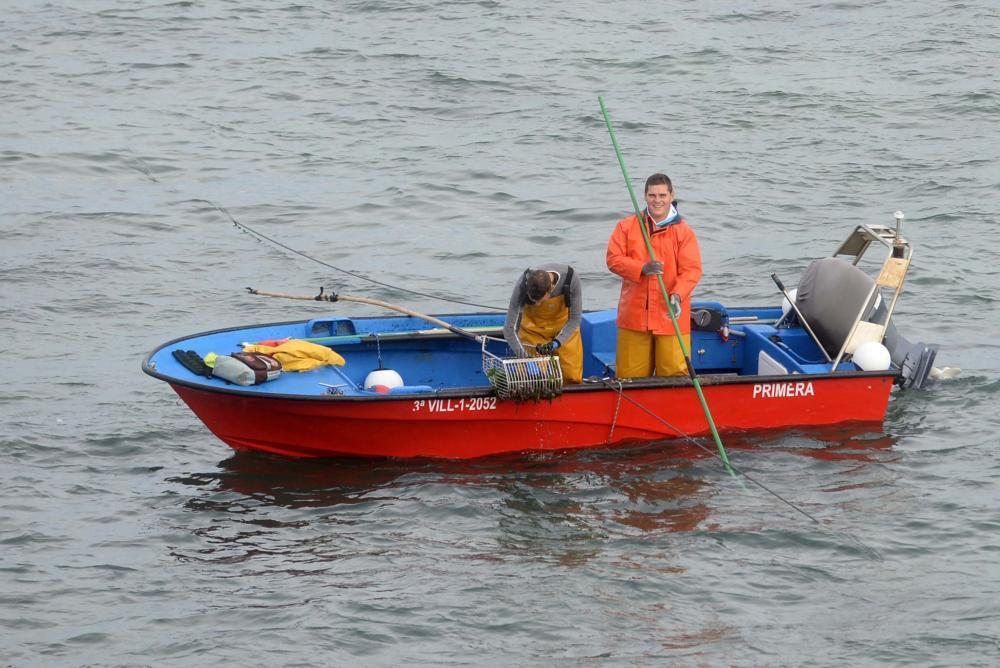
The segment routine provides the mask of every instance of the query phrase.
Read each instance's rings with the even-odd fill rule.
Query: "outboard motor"
[[[831,358],[837,357],[851,332],[860,311],[862,320],[883,324],[889,312],[877,289],[872,295],[874,280],[853,264],[834,257],[813,261],[802,274],[797,288],[796,305]],[[899,382],[902,387],[922,388],[927,379],[937,353],[936,348],[920,343],[912,343],[903,337],[890,321],[882,342],[890,352],[891,361],[902,370]],[[866,303],[870,296],[873,303]]]
[[[921,342],[913,343],[909,341],[898,332],[894,324],[890,322],[887,328],[883,343],[890,352],[892,362],[901,368],[901,386],[905,388],[912,387],[920,390],[927,380],[935,362],[937,351],[935,347],[925,345]],[[874,318],[884,318],[887,310],[884,303],[880,299],[873,313]]]

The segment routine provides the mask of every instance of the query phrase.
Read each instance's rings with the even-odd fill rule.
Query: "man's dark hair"
[[[548,271],[540,270],[529,270],[525,272],[525,283],[526,295],[532,302],[536,302],[543,298],[549,291],[552,286],[552,278]]]
[[[648,192],[649,188],[654,185],[666,185],[671,192],[674,192],[671,180],[668,176],[662,173],[655,173],[646,179],[644,194]]]

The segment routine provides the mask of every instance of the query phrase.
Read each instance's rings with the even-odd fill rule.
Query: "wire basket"
[[[554,356],[546,356],[519,358],[502,358],[486,350],[487,340],[484,336],[482,347],[483,357],[483,371],[501,399],[525,400],[532,399],[551,399],[561,394],[563,386],[563,377],[558,357]]]

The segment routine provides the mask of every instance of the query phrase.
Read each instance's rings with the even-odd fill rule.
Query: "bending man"
[[[579,278],[569,265],[555,263],[547,263],[526,271],[520,276],[513,289],[504,326],[504,336],[514,355],[518,357],[554,354],[558,356],[564,380],[569,383],[581,383],[583,365],[582,342],[579,330],[582,311],[582,290]]]
[[[622,278],[622,282],[617,318],[617,346],[616,373],[619,378],[657,376],[686,375],[688,370],[656,276],[661,275],[675,313],[679,331],[690,351],[690,296],[702,275],[700,251],[695,233],[677,211],[674,191],[671,180],[664,174],[656,173],[647,179],[645,187],[646,208],[643,212],[642,224],[646,226],[657,259],[651,261],[637,215],[632,215],[619,221],[609,240],[607,251],[607,267]]]

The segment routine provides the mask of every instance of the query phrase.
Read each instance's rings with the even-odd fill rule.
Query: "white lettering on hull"
[[[497,406],[497,397],[475,397],[473,398],[449,399],[420,399],[413,402],[413,412],[422,412],[441,413],[495,410]]]
[[[776,383],[754,384],[752,398],[755,399],[771,399],[816,396],[812,382],[791,382],[787,383]]]

